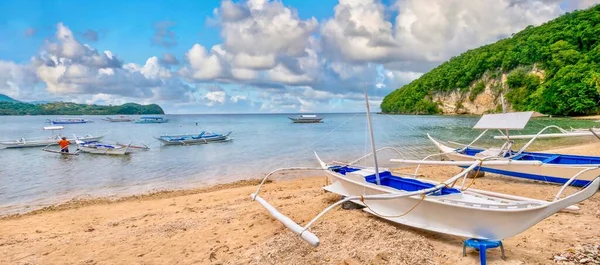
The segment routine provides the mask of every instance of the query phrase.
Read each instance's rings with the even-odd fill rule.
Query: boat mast
[[[380,185],[380,178],[379,174],[377,158],[375,144],[372,125],[371,121],[370,110],[369,102],[367,93],[366,82],[364,85],[364,91],[366,103],[367,113],[367,118],[368,126],[370,134],[370,138],[372,150],[373,155],[374,159],[375,170],[376,182],[377,185]]]

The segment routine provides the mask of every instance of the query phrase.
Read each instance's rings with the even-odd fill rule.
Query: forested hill
[[[503,93],[513,110],[532,110],[547,114],[560,115],[575,115],[596,114],[600,113],[600,4],[589,9],[565,14],[556,19],[536,27],[530,26],[508,38],[489,45],[470,50],[445,62],[419,78],[386,96],[381,104],[382,112],[387,113],[430,114],[453,112],[460,113],[467,103],[474,107],[462,113],[471,113],[487,101],[485,112],[498,111],[499,94]],[[485,95],[479,94],[487,94],[487,100],[477,100]],[[447,104],[451,98],[453,104]]]
[[[97,105],[79,104],[67,102],[57,102],[42,104],[34,104],[18,102],[0,102],[0,115],[103,115],[126,114],[164,114],[163,110],[160,106],[155,104],[145,105],[141,105],[133,103],[127,103],[122,105],[108,106]]]

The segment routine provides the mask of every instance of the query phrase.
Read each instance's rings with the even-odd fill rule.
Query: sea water
[[[345,114],[323,114],[324,122],[313,124],[294,124],[283,114],[176,115],[163,115],[171,121],[161,124],[140,124],[125,122],[109,122],[101,120],[104,116],[77,116],[86,119],[93,120],[93,123],[64,125],[65,129],[61,132],[63,136],[104,135],[103,141],[149,145],[150,150],[123,156],[96,155],[81,153],[77,156],[67,156],[41,151],[42,148],[0,149],[0,215],[26,211],[76,198],[81,198],[130,195],[159,190],[190,188],[245,179],[260,178],[272,170],[283,167],[319,167],[312,151],[317,152],[324,160],[351,161],[371,151],[365,113],[349,113]],[[478,135],[479,131],[470,129],[480,117],[474,116],[444,116],[372,115],[376,147],[393,146],[402,154],[386,151],[378,158],[384,164],[392,157],[417,159],[437,151],[427,138],[426,132],[437,138],[459,142],[468,143]],[[10,140],[51,136],[51,132],[42,130],[42,126],[48,126],[47,119],[69,116],[0,116],[0,140]],[[167,134],[196,133],[210,131],[217,133],[232,131],[230,142],[184,146],[163,146],[154,137]],[[525,133],[531,133],[547,124],[594,125],[589,123],[557,119],[532,120]],[[74,152],[77,146],[72,145],[69,151]],[[484,141],[491,139],[492,133]]]

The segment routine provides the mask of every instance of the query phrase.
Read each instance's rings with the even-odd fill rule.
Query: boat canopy
[[[62,126],[46,126],[42,128],[45,130],[61,130],[65,128]]]
[[[300,117],[307,118],[315,118],[318,116],[316,115],[300,115]]]
[[[527,112],[516,112],[496,114],[484,114],[481,118],[473,128],[476,129],[490,129],[513,130],[520,130],[524,128],[533,114],[533,111]]]
[[[144,116],[140,117],[140,119],[163,119],[163,117],[157,116]]]

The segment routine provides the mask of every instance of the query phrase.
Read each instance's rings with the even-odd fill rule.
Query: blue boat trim
[[[544,164],[555,165],[567,165],[571,166],[584,165],[600,165],[600,157],[564,154],[543,153],[535,152],[522,152],[522,153],[512,158],[511,160],[518,161],[539,161]],[[565,178],[532,174],[495,169],[485,167],[481,167],[481,171],[489,172],[509,176],[522,178],[542,181],[563,184],[569,180]],[[464,150],[458,149],[457,152],[469,156],[474,156],[484,150],[470,147]],[[583,186],[587,185],[592,181],[586,180],[575,180],[570,184],[574,186]],[[506,153],[505,157],[509,157],[511,155]],[[465,165],[460,167],[467,168]]]
[[[435,185],[430,183],[424,182],[414,179],[404,178],[392,175],[390,171],[379,172],[380,185],[389,187],[404,191],[410,192],[422,190],[435,187]],[[450,194],[461,193],[461,191],[457,189],[453,188],[447,188],[445,187],[441,189],[430,193],[427,195],[433,196],[448,195]],[[359,171],[361,169],[344,166],[333,166],[328,169],[341,174],[344,175],[355,171]],[[376,184],[376,178],[375,173],[371,175],[365,176],[365,180],[370,183]]]
[[[511,160],[528,161],[541,161],[542,163],[549,164],[576,165],[581,165],[600,164],[600,157],[594,156],[573,155],[567,154],[540,153],[537,152],[523,152],[517,156],[516,156]],[[472,148],[470,147],[460,153],[466,155],[473,156],[483,151],[483,149]],[[509,157],[508,153],[505,157]]]
[[[518,172],[510,171],[495,169],[485,167],[481,167],[481,171],[499,174],[509,176],[540,181],[565,184],[569,179],[547,176],[539,175],[523,173]],[[591,183],[591,181],[585,180],[574,180],[570,185],[574,186],[581,187],[585,186]],[[463,168],[467,168],[467,166],[459,166]],[[479,167],[477,167],[473,170],[478,170]]]

